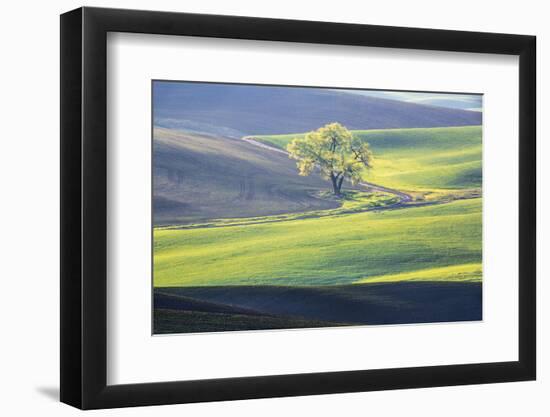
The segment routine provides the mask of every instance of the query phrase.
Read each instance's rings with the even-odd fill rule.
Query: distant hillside
[[[295,163],[284,154],[257,147],[242,140],[178,132],[156,127],[154,133],[154,225],[198,222],[210,219],[248,217],[333,208],[338,207],[338,202],[315,198],[312,194],[317,191],[327,189],[328,184],[317,175],[303,177],[298,175]]]
[[[280,134],[309,131],[330,122],[340,122],[350,129],[371,129],[460,126],[481,124],[481,113],[463,110],[411,103],[317,88],[262,87],[246,85],[170,82],[155,82],[153,92],[154,125],[162,127],[234,137],[249,135]]]
[[[360,95],[367,96],[384,98],[392,100],[398,100],[412,103],[450,108],[466,110],[481,111],[483,106],[483,98],[482,94],[476,93],[467,94],[457,93],[441,93],[421,92],[399,91],[369,90],[347,90],[347,92]]]

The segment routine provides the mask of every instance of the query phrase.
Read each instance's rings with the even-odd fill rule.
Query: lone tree
[[[348,129],[338,123],[332,123],[308,133],[303,138],[295,138],[287,146],[290,158],[297,160],[297,165],[300,175],[307,177],[317,166],[325,179],[330,179],[335,196],[340,196],[342,184],[345,179],[350,180],[355,186],[361,179],[361,173],[363,169],[372,167],[372,154],[367,143],[354,136]]]

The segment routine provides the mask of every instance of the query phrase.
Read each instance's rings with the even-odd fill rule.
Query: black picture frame
[[[95,8],[84,7],[61,15],[61,363],[61,401],[82,409],[90,409],[306,395],[532,380],[536,377],[536,217],[536,38],[532,36],[273,19]],[[107,180],[106,41],[108,32],[122,32],[328,44],[517,55],[519,59],[519,301],[519,361],[437,366],[264,376],[107,386]]]

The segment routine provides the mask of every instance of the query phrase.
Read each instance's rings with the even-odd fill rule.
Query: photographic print
[[[152,84],[153,210],[153,334],[166,334],[472,321],[482,320],[482,94],[466,93],[373,90],[153,80]]]

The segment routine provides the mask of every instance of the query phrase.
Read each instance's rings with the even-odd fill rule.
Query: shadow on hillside
[[[468,321],[482,320],[482,283],[460,282],[396,282],[349,285],[306,287],[274,286],[224,286],[200,287],[156,288],[154,294],[154,333],[176,333],[295,328],[360,325],[378,325]]]

